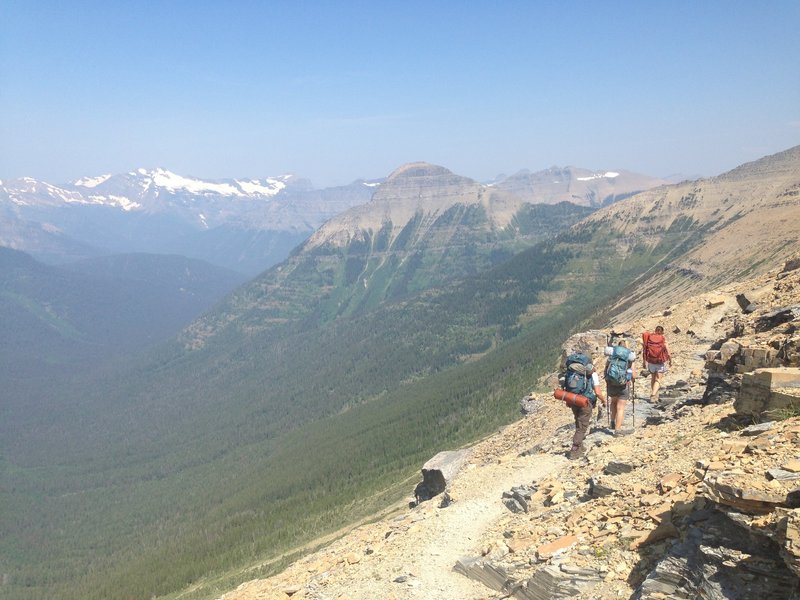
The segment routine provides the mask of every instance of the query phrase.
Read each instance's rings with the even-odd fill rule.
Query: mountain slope
[[[690,248],[675,248],[657,271],[649,275],[625,301],[627,308],[620,318],[631,318],[649,311],[650,297],[666,303],[680,301],[696,293],[710,290],[725,282],[763,273],[779,265],[794,253],[800,244],[800,145],[785,151],[743,165],[718,177],[661,188],[640,194],[628,201],[614,206],[589,218],[586,226],[614,231],[616,237],[611,243],[615,253],[625,253],[634,242],[656,245],[664,233],[682,231],[699,235],[703,241]]]
[[[665,180],[625,171],[594,171],[572,167],[552,167],[543,171],[533,172],[523,170],[511,176],[499,178],[491,184],[493,188],[507,192],[519,197],[530,203],[543,203],[552,204],[567,201],[580,205],[596,207],[608,205],[640,192],[667,184]]]
[[[11,495],[7,500],[19,513],[19,525],[1,539],[4,556],[19,548],[36,560],[10,562],[12,575],[39,591],[61,586],[61,597],[113,597],[162,595],[184,588],[190,582],[274,557],[277,553],[365,514],[409,489],[398,484],[437,450],[466,443],[513,419],[518,398],[551,368],[566,334],[591,322],[611,319],[633,300],[637,311],[653,306],[657,298],[639,299],[635,292],[670,270],[670,264],[702,250],[739,221],[731,217],[771,192],[776,197],[797,183],[798,155],[792,151],[754,163],[730,179],[696,181],[704,193],[689,219],[668,203],[634,197],[597,212],[578,225],[472,276],[453,279],[359,310],[321,314],[319,310],[338,281],[324,270],[343,278],[350,255],[299,251],[290,261],[241,289],[184,333],[181,341],[88,385],[64,386],[54,407],[49,398],[37,398],[22,412],[7,409],[0,437]],[[443,173],[450,186],[467,191],[481,215],[477,229],[491,227],[487,209],[470,182]],[[46,532],[64,531],[45,557],[25,524],[37,523]],[[790,251],[770,236],[762,241],[763,269]],[[311,283],[298,277],[268,287],[265,283],[306,262]],[[696,293],[712,279],[685,276],[674,295]],[[739,256],[721,276],[731,278],[752,268],[750,256]],[[94,562],[97,574],[78,582],[69,575],[83,570],[83,557]],[[679,203],[686,191],[662,191]],[[636,207],[622,219],[615,211],[629,205]],[[400,209],[411,214],[413,194]],[[51,584],[53,565],[64,568]],[[278,293],[306,304],[290,305]],[[768,162],[775,179],[762,174]],[[85,515],[84,521],[68,520],[74,513]]]
[[[23,253],[0,247],[0,334],[4,341],[2,347],[2,371],[5,381],[19,379],[20,368],[26,373],[48,364],[81,369],[114,356],[132,352],[167,339],[241,282],[240,275],[197,261],[175,256],[127,255],[90,259],[64,267],[47,266]]]
[[[394,171],[375,193],[371,201],[334,217],[318,230],[283,263],[236,292],[227,306],[195,324],[184,336],[187,346],[201,347],[209,337],[231,329],[257,330],[298,322],[305,328],[346,316],[358,316],[386,302],[397,301],[449,281],[478,274],[508,259],[513,253],[551,236],[587,215],[592,210],[566,203],[550,206],[528,204],[434,165],[413,162]]]
[[[674,361],[659,405],[648,403],[645,381],[637,381],[637,402],[626,407],[626,426],[633,435],[611,436],[604,419],[592,425],[586,460],[569,461],[564,457],[573,433],[571,412],[548,394],[535,394],[536,411],[468,448],[464,467],[448,482],[448,501],[439,496],[410,509],[407,502],[388,505],[376,519],[349,529],[293,563],[275,577],[252,580],[213,596],[224,600],[299,597],[398,598],[481,598],[508,593],[516,598],[565,596],[582,598],[789,597],[798,589],[797,548],[789,541],[797,534],[792,509],[783,505],[796,491],[796,479],[779,481],[766,474],[796,455],[799,417],[743,429],[746,421],[735,413],[736,377],[707,370],[703,359],[715,344],[731,335],[730,322],[739,322],[750,335],[735,334],[729,343],[742,346],[738,359],[770,340],[797,341],[797,319],[754,336],[765,315],[800,302],[800,269],[795,268],[739,282],[669,307],[663,305],[658,313],[614,329],[637,337],[661,322],[667,329]],[[737,293],[760,298],[756,314],[744,315],[736,300]],[[610,330],[581,333],[587,339],[603,338]],[[750,569],[754,563],[770,575],[752,578]],[[712,491],[737,489],[735,498]],[[528,497],[526,510],[512,496]],[[406,484],[408,498],[419,476]],[[558,551],[557,560],[548,561],[548,550]],[[738,369],[750,371],[756,366],[738,363]],[[209,591],[218,581],[205,580]]]

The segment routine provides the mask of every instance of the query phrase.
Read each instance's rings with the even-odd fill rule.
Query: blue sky
[[[674,1],[654,2],[485,1],[327,2],[278,1],[48,2],[0,0],[0,179],[29,176],[57,183],[92,175],[158,167],[201,178],[258,177],[294,173],[310,178],[319,187],[384,176],[403,163],[424,159],[480,181],[519,170],[571,165],[594,169],[626,169],[652,175],[715,175],[747,161],[800,144],[800,2]]]

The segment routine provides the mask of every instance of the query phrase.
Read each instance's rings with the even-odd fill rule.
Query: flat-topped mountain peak
[[[393,171],[387,178],[386,183],[399,179],[410,179],[427,177],[454,176],[453,172],[444,167],[421,161],[403,164]]]

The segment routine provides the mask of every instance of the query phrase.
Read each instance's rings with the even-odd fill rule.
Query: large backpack
[[[651,364],[664,364],[670,359],[666,348],[665,339],[663,335],[652,333],[643,333],[644,343],[644,357],[647,362]]]
[[[565,362],[564,389],[570,392],[588,397],[593,404],[596,400],[596,396],[593,388],[591,374],[594,368],[589,357],[581,353],[575,353],[568,356]]]
[[[614,383],[620,386],[626,385],[627,381],[627,372],[630,355],[630,350],[621,345],[617,345],[612,347],[612,352],[608,359],[605,375],[605,379]]]

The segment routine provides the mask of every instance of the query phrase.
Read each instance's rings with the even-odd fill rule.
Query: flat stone
[[[617,493],[615,489],[600,482],[598,478],[592,477],[589,481],[588,495],[594,498],[598,498],[608,496]]]
[[[556,539],[555,541],[539,546],[536,551],[537,557],[541,560],[545,560],[564,552],[578,543],[578,538],[573,535],[569,535]]]
[[[747,436],[755,436],[770,430],[776,425],[776,421],[770,421],[766,422],[752,425],[742,430],[740,434]]]
[[[676,527],[669,521],[664,521],[655,529],[631,542],[630,547],[631,550],[635,550],[639,547],[673,537],[679,537],[679,533]]]
[[[523,536],[519,537],[515,537],[505,542],[510,552],[515,553],[520,553],[530,548],[539,541],[539,538],[534,536]]]
[[[722,445],[722,449],[724,453],[738,455],[743,453],[747,445],[747,440],[731,440],[723,443]]]
[[[767,471],[767,477],[772,480],[785,481],[797,480],[800,479],[800,472],[794,472],[779,468],[774,468]]]
[[[657,494],[649,494],[647,495],[641,496],[639,501],[642,506],[654,506],[658,504],[663,501],[662,497]]]
[[[683,476],[679,473],[670,473],[661,478],[659,485],[663,493],[672,489],[677,486]]]
[[[480,558],[461,557],[455,564],[453,570],[494,590],[504,592],[507,586],[511,583],[504,569]]]
[[[648,516],[649,516],[657,523],[671,520],[673,502],[666,502],[661,505],[647,511]]]
[[[548,565],[538,571],[526,582],[524,586],[516,590],[513,595],[514,600],[568,600],[580,596],[602,581],[603,575],[600,571],[592,569],[584,569],[574,570],[564,564],[560,569],[552,565]]]
[[[604,469],[605,474],[614,475],[628,473],[634,470],[638,465],[633,464],[620,461],[610,461]]]

